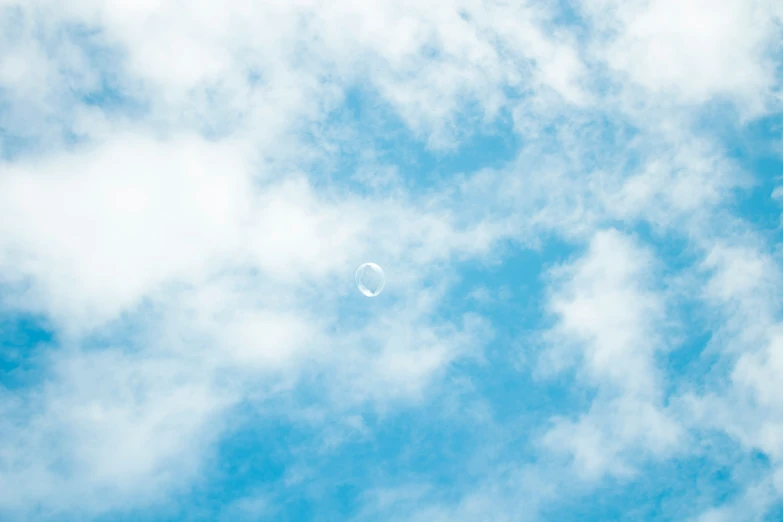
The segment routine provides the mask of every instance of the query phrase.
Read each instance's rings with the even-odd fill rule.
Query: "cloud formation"
[[[660,468],[702,457],[713,467],[725,457],[703,449],[724,441],[736,465],[728,496],[712,495],[678,482],[679,494],[701,499],[657,512],[695,520],[760,519],[781,502],[781,408],[777,374],[782,337],[780,228],[768,229],[755,208],[780,220],[780,157],[742,157],[732,139],[760,140],[772,151],[779,138],[781,8],[772,0],[679,3],[668,0],[594,1],[585,4],[487,1],[263,2],[5,1],[0,6],[0,434],[0,518],[20,520],[199,518],[394,520],[565,520],[575,516],[560,503],[580,502],[581,512],[605,518],[588,494],[614,484],[619,513]],[[354,268],[368,260],[383,265],[388,281],[382,295],[368,302],[351,287]],[[755,460],[760,471],[751,481],[737,471]]]

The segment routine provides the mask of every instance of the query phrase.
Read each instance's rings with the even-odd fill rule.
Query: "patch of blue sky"
[[[783,501],[773,501],[771,506],[768,507],[765,514],[763,516],[762,522],[776,522],[783,519]]]
[[[766,118],[746,124],[740,131],[727,132],[723,140],[726,149],[739,165],[753,176],[753,185],[737,198],[732,208],[737,215],[755,226],[756,230],[772,245],[783,241],[783,231],[780,220],[781,212],[780,202],[774,200],[771,195],[775,188],[783,184],[783,159],[781,159],[781,132],[783,128],[783,117],[776,116]]]
[[[275,505],[273,519],[278,520],[337,520],[346,518],[357,512],[367,487],[397,486],[411,480],[430,484],[444,491],[451,491],[475,480],[475,475],[466,470],[461,457],[483,443],[479,433],[470,433],[474,427],[445,421],[435,408],[427,407],[421,410],[410,411],[384,418],[382,423],[370,424],[373,434],[371,439],[348,441],[337,451],[319,451],[319,431],[291,430],[284,420],[274,427],[267,422],[258,423],[265,431],[250,430],[252,437],[232,437],[222,444],[221,462],[241,462],[238,466],[224,464],[230,480],[225,486],[212,482],[209,487],[210,492],[225,491],[224,503],[218,502],[213,506],[223,509],[236,499],[249,495],[267,496]]]
[[[3,109],[2,104],[0,104],[0,158],[5,161],[13,161],[23,156],[26,151],[30,152],[34,151],[37,144],[40,144],[40,141],[33,137],[27,137],[19,135],[18,133],[8,132],[3,129],[2,121],[6,114]],[[2,98],[2,93],[0,93],[0,101]]]
[[[410,457],[438,458],[438,453],[425,453],[433,447],[422,443],[411,432],[431,432],[430,427],[415,415],[406,415],[372,428],[379,430],[371,440],[349,441],[337,451],[322,451],[320,447],[321,428],[309,429],[283,416],[258,420],[224,439],[205,483],[194,489],[192,497],[182,504],[182,519],[189,519],[193,512],[205,512],[210,519],[217,519],[219,514],[232,512],[237,503],[250,498],[263,499],[275,505],[268,518],[276,520],[329,520],[346,519],[359,508],[360,498],[367,485],[390,473],[395,477],[409,476]],[[401,456],[404,448],[415,448],[413,455]],[[443,465],[437,465],[433,470],[443,470]],[[432,433],[432,441],[437,441],[437,434]],[[423,458],[420,465],[427,465]]]
[[[323,129],[336,128],[339,132],[323,136],[310,134],[312,140],[332,140],[334,155],[330,161],[314,170],[311,180],[316,188],[333,189],[335,185],[349,187],[355,194],[368,194],[368,183],[357,180],[357,174],[365,173],[371,178],[378,175],[382,181],[382,167],[392,167],[405,188],[415,193],[441,189],[458,175],[482,169],[501,168],[515,157],[520,139],[513,132],[508,115],[502,115],[494,122],[484,123],[478,107],[463,107],[452,125],[455,129],[463,129],[460,135],[455,137],[455,146],[444,149],[433,149],[418,135],[412,132],[401,116],[368,85],[354,85],[344,92],[343,103],[333,111],[323,125]],[[341,135],[338,130],[349,128],[351,132]],[[380,171],[374,175],[372,169]]]
[[[79,24],[63,24],[55,34],[49,34],[39,26],[42,21],[24,16],[21,9],[6,7],[2,18],[5,27],[4,38],[8,46],[14,46],[21,37],[30,36],[21,28],[30,26],[38,37],[37,43],[45,55],[55,55],[65,47],[75,58],[63,68],[52,72],[52,80],[61,83],[50,87],[55,96],[47,104],[36,107],[28,107],[25,100],[20,101],[0,87],[0,153],[4,159],[10,161],[37,154],[51,148],[53,144],[61,143],[67,147],[83,143],[90,138],[82,134],[75,126],[74,109],[81,106],[99,109],[108,118],[119,116],[138,119],[148,111],[148,102],[140,97],[141,91],[130,92],[134,86],[121,76],[124,55],[121,50],[108,44],[101,31]]]
[[[58,31],[54,40],[48,41],[44,40],[45,44],[53,47],[67,42],[82,54],[86,63],[86,71],[80,71],[94,81],[66,82],[66,91],[72,94],[76,103],[98,108],[109,117],[121,114],[130,117],[143,116],[148,107],[147,100],[141,99],[141,84],[131,81],[124,69],[127,54],[121,47],[112,44],[103,30],[81,24],[65,24]],[[77,74],[76,79],[81,80]]]
[[[52,332],[40,318],[30,315],[5,311],[0,311],[0,387],[10,390],[16,390],[26,388],[40,384],[42,377],[41,359],[51,345],[53,338]]]
[[[488,318],[494,330],[494,335],[485,348],[484,364],[477,364],[472,360],[454,363],[454,371],[470,380],[478,396],[486,399],[497,423],[505,424],[520,416],[525,419],[519,423],[523,426],[537,426],[555,411],[575,413],[587,405],[585,391],[573,386],[574,374],[570,372],[544,380],[534,379],[537,356],[543,347],[540,332],[550,326],[553,319],[546,313],[547,290],[545,273],[548,269],[568,261],[580,253],[580,249],[552,236],[536,250],[510,242],[497,248],[503,250],[498,262],[485,264],[473,262],[457,263],[455,268],[459,274],[459,281],[451,287],[438,312],[446,320],[455,322],[462,313],[472,312]]]

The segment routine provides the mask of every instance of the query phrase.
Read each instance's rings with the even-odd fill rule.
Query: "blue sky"
[[[0,6],[0,193],[0,520],[19,521],[345,521],[349,522],[776,521],[783,515],[783,309],[783,144],[782,7],[775,0],[546,2],[342,0],[188,2],[9,1]],[[381,295],[367,299],[354,286],[354,271],[365,261],[382,265],[387,282]]]

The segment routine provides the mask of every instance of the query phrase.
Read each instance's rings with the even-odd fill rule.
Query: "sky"
[[[305,522],[780,521],[783,517],[783,5],[779,0],[588,0],[583,2],[522,0],[222,0],[0,0],[0,520],[12,522]],[[357,290],[353,273],[365,261],[384,267],[384,292],[370,299]]]

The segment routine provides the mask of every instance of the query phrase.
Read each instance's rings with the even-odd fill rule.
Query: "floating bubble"
[[[383,271],[380,266],[374,263],[363,263],[357,270],[355,276],[356,284],[361,293],[368,297],[374,297],[381,293],[385,284],[385,279]]]

